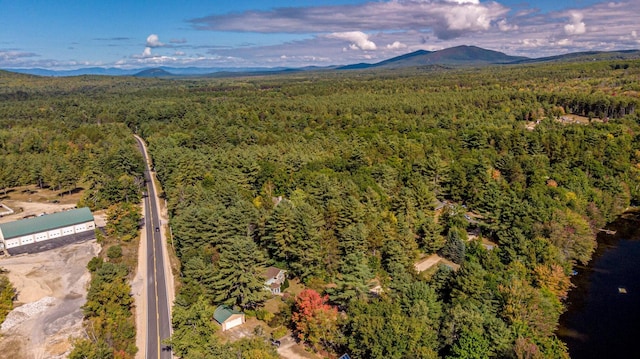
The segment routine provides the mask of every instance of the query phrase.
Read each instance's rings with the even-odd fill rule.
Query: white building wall
[[[70,235],[75,233],[75,229],[74,226],[68,226],[70,227],[65,227],[61,229],[62,233],[62,236]]]
[[[48,233],[46,232],[42,232],[34,234],[35,240],[37,242],[45,241],[49,239]]]
[[[34,235],[27,235],[29,236],[24,236],[20,238],[20,245],[31,244],[29,243],[34,243]]]
[[[5,240],[6,246],[7,248],[11,248],[20,246],[20,239],[18,238],[15,238],[11,239]]]
[[[94,230],[96,228],[94,220],[72,226],[50,230],[16,238],[4,239],[7,248],[13,248],[32,243],[45,241],[50,239]]]

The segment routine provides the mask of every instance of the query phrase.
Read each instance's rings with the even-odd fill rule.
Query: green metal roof
[[[5,240],[8,239],[45,231],[93,221],[94,217],[89,209],[85,207],[41,216],[2,224],[0,224],[0,230]]]
[[[221,305],[216,308],[214,312],[214,319],[220,324],[221,324],[234,314],[242,314],[242,312],[234,310],[231,308],[225,305]]]

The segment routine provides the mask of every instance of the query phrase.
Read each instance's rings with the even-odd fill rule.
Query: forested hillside
[[[174,352],[183,358],[266,357],[275,355],[260,339],[237,343],[232,351],[212,334],[217,328],[208,319],[216,305],[227,304],[243,310],[260,310],[266,298],[260,273],[268,264],[287,269],[290,279],[298,279],[309,288],[290,300],[272,321],[287,325],[311,348],[329,356],[346,352],[355,358],[568,358],[565,345],[554,335],[574,264],[588,262],[595,247],[595,232],[640,198],[640,158],[639,117],[640,62],[629,61],[453,70],[335,73],[310,73],[278,77],[176,81],[94,78],[48,79],[2,76],[0,111],[0,151],[9,156],[32,156],[39,148],[15,137],[45,139],[47,144],[61,142],[58,147],[44,146],[42,161],[46,166],[48,153],[60,153],[56,160],[74,162],[69,147],[85,135],[87,145],[99,143],[114,130],[122,141],[129,141],[125,126],[148,140],[155,167],[167,198],[176,253],[181,262],[181,286],[174,309]],[[90,190],[85,200],[97,206],[111,197],[108,187],[118,182],[116,194],[125,197],[132,185],[125,175],[101,174],[111,179],[103,182],[83,176]],[[456,263],[419,274],[413,265],[420,257],[436,252]],[[65,189],[75,186],[69,181],[57,181],[44,175],[12,179],[13,183],[45,183]],[[85,173],[126,167],[126,160],[107,165],[84,160]],[[488,251],[470,232],[498,244]],[[11,160],[28,172],[36,162]],[[31,126],[60,131],[28,131]],[[88,129],[101,128],[93,138]],[[110,145],[105,153],[118,152]]]

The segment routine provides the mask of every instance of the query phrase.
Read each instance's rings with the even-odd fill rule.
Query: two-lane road
[[[136,136],[137,142],[145,161],[145,169],[146,195],[143,199],[145,208],[144,225],[147,252],[146,257],[146,300],[147,304],[146,317],[147,326],[145,355],[145,359],[172,359],[170,348],[162,344],[162,341],[170,337],[171,329],[169,295],[165,275],[165,259],[163,253],[164,242],[162,236],[162,228],[158,206],[158,200],[151,176],[150,162],[143,140]]]

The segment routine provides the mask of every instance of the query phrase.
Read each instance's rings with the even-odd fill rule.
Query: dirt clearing
[[[82,312],[80,308],[86,301],[86,295],[90,275],[86,267],[88,261],[98,253],[100,249],[95,240],[73,244],[39,253],[19,255],[12,257],[0,257],[0,267],[8,270],[9,279],[17,291],[17,300],[14,304],[14,310],[9,315],[0,329],[0,353],[6,358],[62,358],[71,348],[69,337],[82,335]],[[26,186],[7,191],[7,195],[1,197],[4,215],[0,219],[0,224],[37,216],[44,213],[50,214],[74,208],[79,197],[79,192],[64,196],[47,189],[39,189],[34,186]],[[94,216],[97,226],[104,226],[104,214]],[[7,206],[13,213],[7,214]]]
[[[43,252],[0,259],[0,266],[8,271],[9,278],[17,291],[17,301],[13,310],[2,325],[0,344],[1,357],[30,359],[53,358],[65,358],[71,349],[69,338],[81,336],[83,332],[81,307],[86,301],[86,294],[90,276],[86,266],[90,259],[98,254],[100,247],[95,240],[73,244],[60,248]]]

